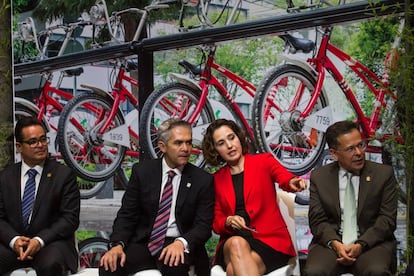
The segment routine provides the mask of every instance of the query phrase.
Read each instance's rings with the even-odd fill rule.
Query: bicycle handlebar
[[[113,11],[112,16],[117,16],[126,13],[132,12],[141,14],[145,14],[152,10],[160,9],[163,8],[167,8],[170,6],[166,4],[154,4],[156,5],[151,5],[147,6],[143,9],[135,8],[130,8],[116,12],[114,12]]]

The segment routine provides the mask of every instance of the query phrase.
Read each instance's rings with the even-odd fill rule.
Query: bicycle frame
[[[138,118],[138,113],[136,109],[133,110],[125,116],[127,129],[128,133],[127,137],[129,137],[128,141],[116,139],[112,139],[110,134],[105,132],[111,127],[111,125],[119,109],[120,104],[129,101],[134,107],[138,107],[138,100],[129,90],[126,85],[128,83],[138,88],[138,81],[125,73],[127,73],[126,65],[120,65],[114,85],[110,93],[113,101],[113,105],[109,115],[105,120],[102,125],[100,123],[97,133],[101,134],[104,141],[107,141],[125,146],[128,148],[130,147],[131,137],[137,141],[138,141],[138,135],[137,124],[133,124],[134,120]],[[98,88],[85,85],[81,86],[88,88],[101,95],[106,96],[110,95]],[[138,158],[140,152],[132,150],[127,150],[126,155],[133,157]],[[77,127],[79,131],[83,132],[85,131],[82,125],[77,122],[71,122]],[[112,130],[111,133],[114,134],[122,132],[123,134],[123,128],[118,130]],[[102,111],[96,110],[97,114]]]
[[[380,125],[380,114],[387,104],[385,100],[388,94],[396,102],[397,96],[390,88],[388,84],[388,75],[386,72],[381,79],[365,66],[335,46],[330,43],[330,36],[332,31],[332,27],[326,27],[316,57],[307,60],[313,66],[317,73],[317,80],[315,88],[315,92],[304,111],[299,116],[303,119],[309,116],[312,109],[322,92],[322,88],[325,80],[325,69],[330,73],[345,95],[352,106],[355,112],[362,130],[363,137],[369,140],[377,140],[382,141],[395,135],[390,134],[386,134],[381,137],[376,137],[376,131]],[[366,116],[354,93],[346,81],[342,73],[339,71],[330,57],[329,54],[339,59],[363,81],[375,97],[375,103],[370,117]],[[368,145],[367,152],[382,152],[379,146]],[[397,141],[401,142],[402,137],[396,137]]]
[[[135,87],[138,87],[138,81],[132,77],[126,74],[126,70],[124,65],[120,67],[113,89],[111,93],[114,99],[114,104],[109,117],[112,120],[108,120],[99,130],[98,133],[103,134],[105,133],[116,114],[118,108],[120,104],[128,100],[134,107],[138,107],[138,99],[130,92],[126,86],[126,83],[128,83]],[[138,141],[138,135],[137,124],[131,124],[134,118],[138,118],[138,113],[136,109],[128,113],[126,117],[126,123],[128,127],[129,137],[131,137]],[[138,158],[139,152],[137,151],[127,151],[126,155]]]
[[[44,122],[48,131],[48,136],[50,140],[49,147],[49,152],[53,154],[57,154],[57,150],[55,144],[56,135],[52,135],[51,131],[56,132],[58,127],[57,124],[53,124],[50,119],[52,110],[56,110],[60,113],[63,109],[63,105],[56,99],[52,96],[58,96],[68,101],[74,96],[71,93],[61,90],[60,86],[65,76],[79,76],[83,71],[83,69],[72,69],[59,72],[60,74],[56,87],[52,85],[53,74],[49,72],[44,74],[45,83],[43,85],[38,98],[34,99],[35,106],[26,103],[18,99],[14,100],[36,113],[38,120]],[[65,25],[60,24],[55,26],[51,26],[46,30],[40,33],[45,35],[45,40],[42,47],[39,42],[39,37],[33,19],[29,16],[24,22],[20,23],[20,36],[23,42],[34,40],[38,54],[37,58],[42,60],[47,58],[47,51],[51,36],[55,30],[63,29],[65,33],[64,39],[57,55],[58,56],[62,56],[71,38],[73,33],[76,29],[90,24],[90,21],[83,21],[83,20]]]
[[[208,56],[198,84],[199,88],[201,88],[201,92],[200,99],[195,110],[191,116],[187,121],[192,124],[196,121],[203,107],[208,99],[209,87],[213,85],[226,102],[228,102],[232,109],[232,110],[247,131],[250,138],[254,141],[254,137],[253,132],[248,122],[235,101],[229,92],[219,80],[212,73],[212,69],[232,81],[236,84],[252,97],[254,97],[256,87],[246,80],[226,68],[214,62],[216,46],[208,46]]]
[[[60,113],[63,109],[62,104],[55,98],[52,96],[55,95],[59,96],[67,100],[69,100],[74,97],[71,93],[61,90],[58,85],[57,87],[52,86],[51,79],[52,81],[52,74],[47,74],[46,81],[40,94],[38,98],[34,99],[35,102],[39,109],[38,120],[41,120],[43,116],[48,116],[51,110],[56,109]],[[56,126],[49,123],[49,125],[53,130],[57,131],[57,124]],[[58,83],[61,83],[61,79],[65,73],[62,70],[61,74],[60,79]]]
[[[56,110],[60,114],[63,109],[63,105],[53,96],[58,96],[67,101],[73,97],[71,93],[65,91],[60,89],[60,85],[62,81],[65,76],[71,76],[73,71],[61,71],[59,79],[57,85],[55,86],[52,85],[52,80],[53,76],[51,73],[47,73],[45,77],[45,82],[42,87],[38,98],[33,99],[33,102],[19,97],[15,97],[15,103],[20,105],[34,113],[39,121],[44,123],[47,131],[47,135],[50,141],[49,144],[49,152],[54,155],[58,154],[57,150],[55,146],[56,137],[56,133],[58,128],[58,124],[52,120],[53,115],[52,113]]]

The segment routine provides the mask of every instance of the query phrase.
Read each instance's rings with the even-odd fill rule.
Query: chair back
[[[280,211],[284,219],[286,224],[293,244],[297,253],[298,253],[297,246],[296,233],[295,216],[294,212],[295,196],[297,196],[293,193],[291,193],[281,190],[277,190],[277,199]],[[298,254],[296,257],[292,257],[289,261],[289,269],[285,275],[300,275],[300,270],[299,259]],[[268,274],[268,276],[273,276],[280,275],[282,274],[273,274],[273,272]],[[275,271],[274,272],[278,271],[279,269]]]

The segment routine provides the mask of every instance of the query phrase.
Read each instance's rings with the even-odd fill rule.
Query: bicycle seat
[[[22,83],[22,78],[20,77],[14,77],[14,84],[16,85]]]
[[[134,70],[138,70],[138,62],[137,62],[133,60],[127,60],[126,69],[127,71]]]
[[[312,40],[300,38],[293,37],[292,35],[288,34],[279,35],[279,37],[282,39],[297,51],[299,50],[305,53],[309,53],[310,52],[314,49],[315,45],[315,44]]]
[[[189,71],[196,76],[200,76],[202,72],[202,70],[201,66],[196,65],[189,62],[185,60],[180,60],[179,63],[180,66],[184,67],[186,71]]]
[[[83,67],[79,67],[77,68],[65,70],[64,71],[66,75],[70,77],[74,76],[78,76],[82,74],[84,72]]]

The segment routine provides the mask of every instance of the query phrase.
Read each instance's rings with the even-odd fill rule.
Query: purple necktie
[[[160,200],[158,212],[156,217],[148,244],[148,248],[152,256],[156,255],[156,254],[163,246],[167,230],[167,226],[170,215],[170,212],[172,200],[172,181],[176,173],[171,170],[167,172],[168,176],[166,183]]]

